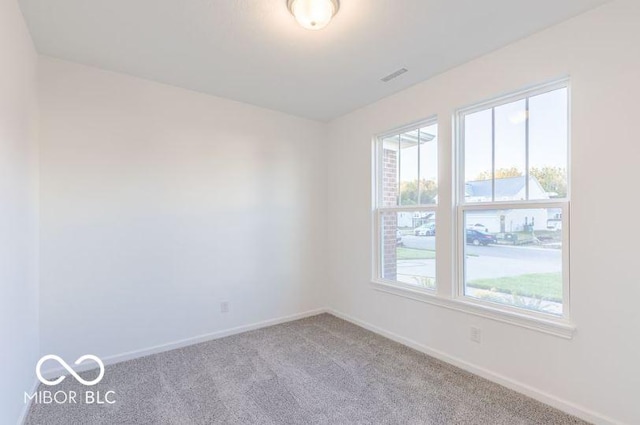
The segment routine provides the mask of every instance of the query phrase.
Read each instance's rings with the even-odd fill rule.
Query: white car
[[[431,236],[435,235],[435,223],[427,223],[429,224],[424,224],[414,229],[414,235],[417,236]]]

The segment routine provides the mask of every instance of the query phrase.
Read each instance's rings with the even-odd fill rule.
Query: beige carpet
[[[573,424],[585,423],[557,410],[329,315],[325,314],[310,318],[229,337],[107,367],[104,379],[90,390],[105,392],[113,389],[117,402],[112,405],[63,404],[59,405],[33,404],[26,423],[42,425],[107,424],[357,424]],[[87,389],[68,376],[59,386],[39,389],[75,391],[81,394]],[[95,371],[82,374],[88,380],[96,375]]]

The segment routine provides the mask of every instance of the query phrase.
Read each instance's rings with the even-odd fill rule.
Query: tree
[[[400,193],[401,205],[418,205],[418,179],[411,181],[405,181],[400,184]],[[435,181],[432,180],[420,179],[420,204],[432,204],[437,194],[437,185]]]
[[[566,169],[559,167],[554,167],[546,166],[540,168],[532,167],[530,171],[530,175],[534,176],[538,181],[544,190],[553,198],[559,198],[566,197],[567,193],[567,176]]]
[[[518,177],[523,175],[523,173],[515,167],[509,168],[501,168],[496,170],[495,175],[495,179],[501,179],[514,177]],[[491,171],[486,171],[479,174],[476,178],[476,180],[489,180],[493,177]]]

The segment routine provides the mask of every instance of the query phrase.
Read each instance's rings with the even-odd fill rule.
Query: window
[[[569,319],[569,213],[570,203],[569,154],[569,97],[568,80],[561,80],[454,111],[455,125],[453,159],[441,148],[438,156],[438,126],[435,118],[386,133],[374,139],[375,155],[373,218],[373,286],[376,290],[482,316],[570,339],[575,328]],[[438,183],[438,168],[442,176],[454,176]],[[443,251],[446,255],[436,255],[436,245]]]
[[[562,81],[458,111],[457,116],[457,228],[459,292],[464,299],[504,308],[562,317],[568,317],[568,250],[567,237],[570,190],[568,178],[568,81]]]
[[[376,194],[375,198],[376,248],[376,263],[374,279],[404,286],[426,289],[435,289],[436,252],[435,248],[436,226],[436,210],[438,186],[438,157],[437,150],[438,130],[436,120],[434,119],[376,138]]]

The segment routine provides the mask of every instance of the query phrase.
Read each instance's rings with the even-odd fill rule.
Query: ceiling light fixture
[[[333,17],[338,12],[339,6],[339,0],[287,0],[287,5],[291,13],[302,27],[311,30],[319,30],[327,26]]]

